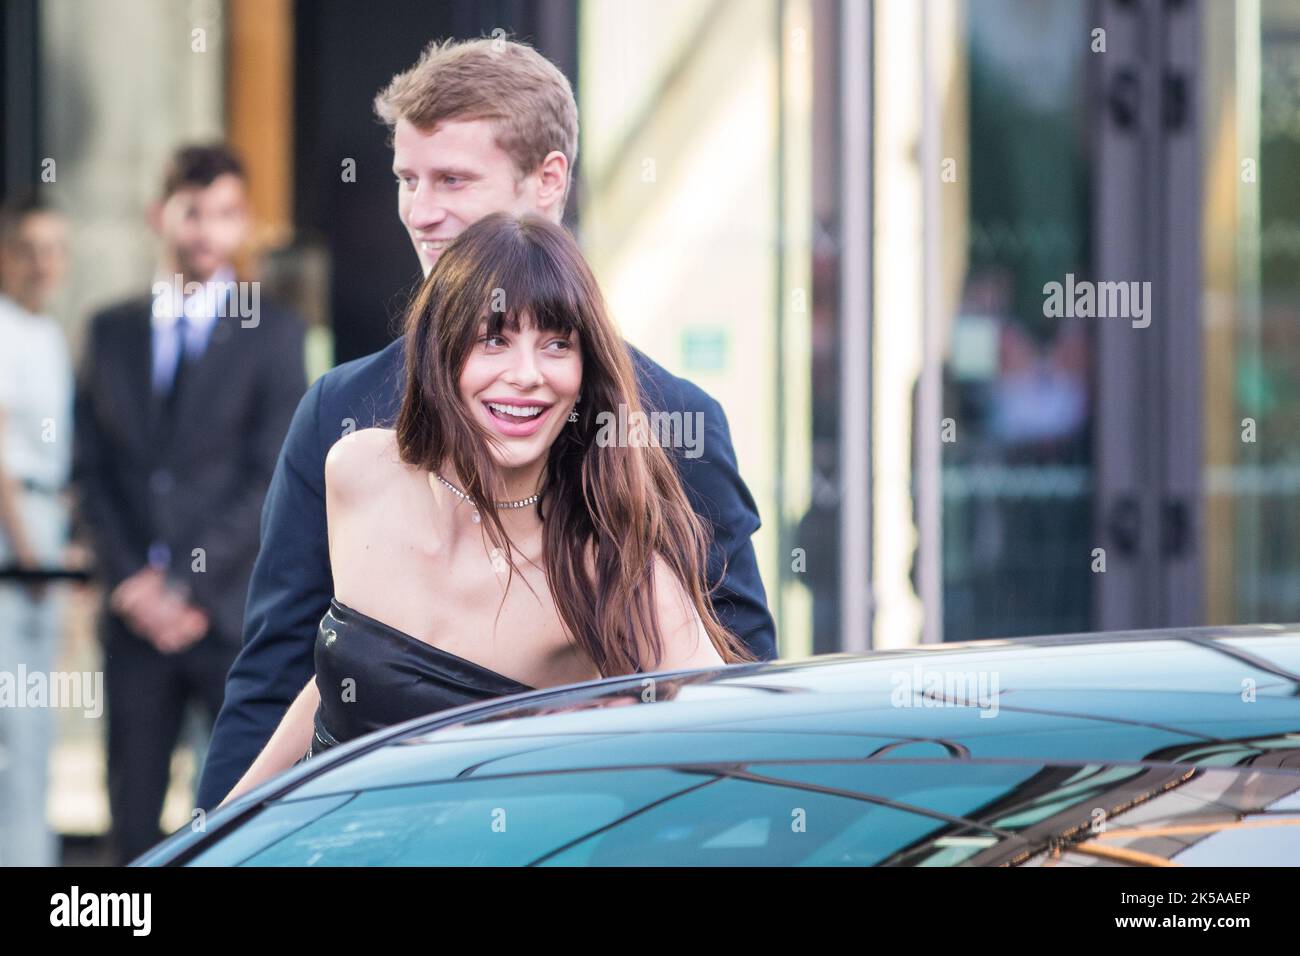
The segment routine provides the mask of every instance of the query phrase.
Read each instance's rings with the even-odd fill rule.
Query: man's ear
[[[552,150],[543,160],[538,170],[537,204],[541,209],[554,214],[556,219],[562,218],[569,176],[569,164],[566,156],[558,150]]]
[[[162,224],[163,204],[157,200],[152,200],[147,207],[147,220],[150,227],[156,235],[161,235],[162,231]]]

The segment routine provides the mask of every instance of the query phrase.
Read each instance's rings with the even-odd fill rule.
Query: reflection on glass
[[[1236,4],[1205,4],[1203,107],[1204,222],[1203,227],[1204,444],[1206,624],[1295,619],[1300,616],[1300,225],[1300,189],[1293,174],[1300,155],[1300,7],[1294,0],[1244,1]]]
[[[1044,285],[1089,274],[1090,180],[1084,111],[1086,47],[1075,39],[1086,34],[1086,6],[1013,0],[982,2],[964,9],[964,66],[938,94],[944,99],[943,155],[969,157],[946,190],[965,190],[964,203],[946,199],[944,232],[963,234],[966,243],[943,247],[942,276],[955,307],[948,318],[943,379],[943,622],[946,641],[1089,629],[1090,581],[1079,555],[1088,555],[1091,513],[1092,332],[1086,319],[1044,316]]]

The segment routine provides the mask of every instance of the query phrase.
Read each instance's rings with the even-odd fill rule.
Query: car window
[[[198,855],[191,859],[188,866],[236,866],[257,850],[273,843],[352,799],[352,793],[325,796],[272,805],[241,826],[228,837],[219,835],[210,841]]]
[[[735,778],[713,776],[705,786],[683,793],[542,861],[543,865],[628,866],[868,866],[946,824],[940,820],[854,798]]]
[[[279,815],[279,826],[254,826],[260,818],[222,839],[208,853],[248,866],[468,866],[525,864],[698,782],[665,769],[640,772],[544,775],[393,787],[355,793],[322,812],[318,802],[339,796],[272,805],[264,814]],[[297,815],[298,825],[289,829],[282,822]]]

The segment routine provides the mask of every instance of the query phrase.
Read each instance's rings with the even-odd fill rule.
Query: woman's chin
[[[493,461],[497,468],[505,472],[516,472],[525,471],[544,463],[546,449],[539,455],[530,451],[521,450],[517,451],[511,450],[502,451],[494,448],[491,453]]]

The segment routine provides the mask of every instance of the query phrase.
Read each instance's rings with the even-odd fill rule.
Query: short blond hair
[[[501,38],[431,41],[414,66],[396,75],[374,99],[374,111],[392,132],[400,118],[427,132],[446,120],[488,119],[495,124],[497,146],[514,160],[521,177],[536,171],[550,152],[558,150],[567,158],[570,184],[578,149],[578,110],[569,80],[557,67],[528,44]]]

